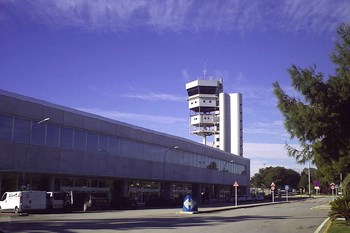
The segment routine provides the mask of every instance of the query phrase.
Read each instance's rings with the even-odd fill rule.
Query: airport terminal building
[[[0,90],[0,192],[13,191],[27,189],[53,191],[71,191],[75,193],[84,193],[91,192],[108,194],[111,200],[121,197],[133,197],[141,204],[146,204],[160,197],[173,198],[182,198],[189,193],[200,202],[208,200],[224,200],[233,195],[233,183],[238,182],[239,186],[238,191],[240,195],[249,194],[250,178],[250,160],[246,158],[186,139],[150,130],[107,118],[5,91]]]

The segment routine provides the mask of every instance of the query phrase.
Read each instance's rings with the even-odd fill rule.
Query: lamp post
[[[32,137],[33,129],[34,124],[32,124],[29,132],[29,143],[25,150],[25,157],[24,166],[25,166],[23,170],[22,177],[22,188],[24,188],[25,176],[26,170],[25,170],[27,159],[28,148],[30,145],[32,141]],[[38,125],[45,122],[50,120],[50,118],[45,118],[41,120],[36,123],[36,125]]]
[[[162,178],[161,191],[161,195],[162,197],[166,196],[164,194],[164,189],[165,175],[165,171],[166,157],[167,153],[172,149],[177,149],[180,147],[176,145],[177,146],[167,148],[165,152],[164,151],[163,160]]]

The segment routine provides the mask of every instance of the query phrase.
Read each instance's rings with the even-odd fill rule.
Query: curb
[[[321,224],[316,230],[314,233],[320,233],[324,226],[330,219],[329,216],[328,218],[324,220]]]
[[[245,208],[256,207],[270,205],[283,204],[288,203],[292,203],[289,201],[284,201],[282,202],[274,202],[264,203],[254,204],[242,205],[234,206],[222,207],[214,208],[206,210],[199,210],[198,213],[209,213],[223,211],[231,210],[236,209],[241,209]]]

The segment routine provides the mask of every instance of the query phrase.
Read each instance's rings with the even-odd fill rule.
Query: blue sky
[[[0,88],[6,90],[104,116],[143,127],[201,142],[201,138],[189,134],[187,106],[185,84],[200,77],[206,64],[208,74],[224,80],[224,91],[228,93],[239,92],[243,94],[244,144],[244,156],[251,159],[251,176],[264,166],[282,166],[300,171],[304,166],[300,166],[287,156],[284,146],[285,142],[293,143],[283,127],[283,119],[276,106],[277,102],[272,92],[272,83],[277,81],[292,94],[287,69],[293,64],[302,67],[317,65],[317,70],[327,75],[333,74],[334,67],[329,58],[333,50],[336,39],[336,28],[341,23],[350,21],[350,2],[345,0],[276,1],[208,0],[161,1],[151,0],[98,1],[32,0],[0,0]]]

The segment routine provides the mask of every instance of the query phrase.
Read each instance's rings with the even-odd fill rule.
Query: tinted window
[[[86,150],[86,133],[84,131],[76,130],[74,132],[74,149],[81,150]]]
[[[14,141],[18,142],[29,143],[29,140],[31,132],[30,128],[31,122],[31,121],[23,119],[17,118],[15,118],[14,131]]]
[[[32,128],[31,139],[31,143],[33,144],[40,145],[44,145],[45,143],[45,138],[46,124],[44,123],[37,124],[37,122],[33,122]]]
[[[106,135],[99,135],[99,148],[97,148],[101,151],[106,151],[107,153],[108,149],[108,136]]]
[[[71,128],[66,128],[62,127],[61,129],[60,136],[60,146],[63,148],[68,149],[72,149],[73,143],[73,129]]]
[[[51,146],[58,147],[59,145],[59,127],[57,126],[48,124],[47,127],[46,144],[47,146]]]
[[[109,151],[112,155],[113,154],[119,155],[120,141],[120,139],[116,137],[109,137]]]
[[[4,193],[1,199],[1,201],[4,201],[6,199],[7,195],[7,193]]]
[[[90,152],[97,152],[98,150],[98,135],[94,133],[87,133],[87,151]]]
[[[13,118],[9,116],[0,115],[0,139],[7,140],[12,140],[12,132]]]

